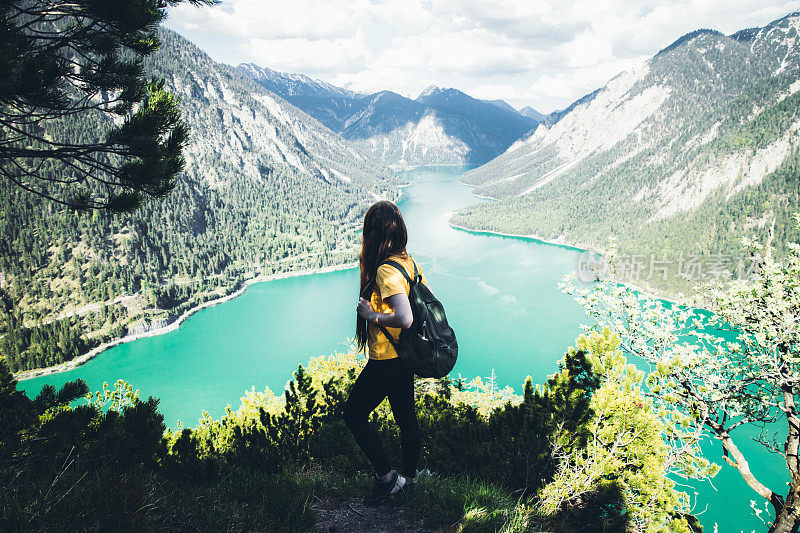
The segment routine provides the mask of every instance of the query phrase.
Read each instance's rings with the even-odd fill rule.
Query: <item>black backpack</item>
[[[408,296],[413,316],[413,322],[410,328],[401,330],[399,340],[395,340],[385,327],[377,325],[394,347],[401,360],[418,376],[440,378],[446,376],[453,368],[457,360],[458,347],[454,331],[448,324],[443,306],[422,281],[416,263],[412,261],[414,268],[414,279],[410,277],[405,268],[395,261],[388,260],[381,264],[387,264],[399,270],[409,283],[410,289]]]

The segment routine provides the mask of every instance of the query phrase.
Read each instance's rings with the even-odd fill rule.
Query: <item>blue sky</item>
[[[518,108],[529,105],[545,113],[562,107],[602,85],[617,73],[639,64],[682,35],[697,28],[713,28],[728,34],[743,28],[761,26],[800,8],[800,0],[677,0],[672,2],[619,0],[544,1],[536,0],[342,0],[225,0],[217,6],[198,8],[183,4],[171,9],[166,25],[192,40],[217,60],[234,65],[247,61],[285,72],[297,72],[367,93],[387,89],[412,97],[429,85],[458,88],[478,98],[502,98]]]

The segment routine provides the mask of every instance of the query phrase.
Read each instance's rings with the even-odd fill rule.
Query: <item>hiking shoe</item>
[[[398,493],[404,497],[411,497],[414,493],[417,485],[417,481],[410,482],[406,480],[403,486],[399,489]]]
[[[393,471],[392,475],[389,481],[383,482],[376,476],[371,493],[365,497],[363,501],[365,505],[371,506],[378,505],[386,501],[389,496],[394,492],[398,482],[399,477],[396,471]]]

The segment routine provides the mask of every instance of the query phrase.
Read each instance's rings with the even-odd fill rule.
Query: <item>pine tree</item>
[[[275,414],[261,413],[261,420],[271,441],[275,443],[278,452],[284,460],[295,460],[308,456],[310,440],[322,425],[322,409],[318,401],[318,390],[314,387],[312,378],[305,370],[301,364],[294,375],[296,380],[290,381],[289,386],[285,392],[285,407],[282,413]]]
[[[195,5],[216,3],[216,0],[146,0],[134,2],[119,0],[77,0],[66,3],[53,0],[9,0],[0,7],[0,139],[0,176],[26,190],[74,208],[104,208],[113,211],[130,211],[139,206],[143,195],[158,197],[166,195],[173,189],[184,162],[181,152],[189,133],[181,118],[176,99],[164,90],[163,81],[145,78],[141,59],[156,50],[158,23],[165,18],[167,7],[186,1]],[[43,134],[43,124],[76,115],[93,116],[96,128],[92,135],[74,138],[67,129],[56,139]],[[57,174],[41,172],[52,164],[61,169]],[[123,123],[112,127],[112,118]]]

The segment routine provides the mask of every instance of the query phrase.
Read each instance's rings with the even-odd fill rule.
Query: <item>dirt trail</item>
[[[434,532],[434,529],[425,527],[421,518],[417,517],[413,511],[401,501],[391,500],[383,505],[371,507],[365,506],[360,499],[353,498],[342,501],[325,498],[315,498],[311,506],[318,516],[314,531],[322,533],[422,533]]]

